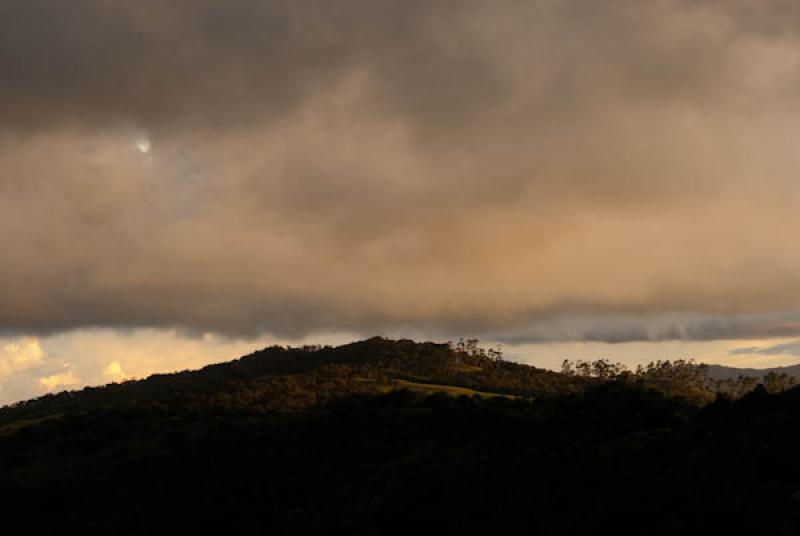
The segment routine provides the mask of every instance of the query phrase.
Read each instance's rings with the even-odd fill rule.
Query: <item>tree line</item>
[[[562,364],[561,371],[565,375],[604,380],[637,383],[672,394],[697,394],[702,393],[719,394],[732,398],[740,398],[753,390],[761,384],[768,393],[776,393],[788,390],[797,385],[797,379],[785,373],[768,372],[761,377],[739,375],[735,378],[719,379],[710,377],[708,365],[690,360],[657,360],[644,365],[639,365],[633,370],[623,364],[606,359],[569,361],[565,359]]]

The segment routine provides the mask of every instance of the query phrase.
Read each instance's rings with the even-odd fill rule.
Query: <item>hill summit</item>
[[[520,396],[536,396],[577,390],[586,381],[534,367],[505,361],[473,344],[469,348],[459,349],[444,344],[373,338],[340,346],[269,347],[233,361],[207,366],[199,370],[154,375],[144,379],[45,396],[0,410],[0,424],[98,408],[131,408],[168,407],[172,408],[246,410],[256,412],[303,410],[342,397],[359,394],[379,394],[402,388],[425,392],[443,391],[453,394],[468,394]]]

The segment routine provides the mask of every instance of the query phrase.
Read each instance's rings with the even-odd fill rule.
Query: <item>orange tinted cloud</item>
[[[349,0],[323,5],[316,2],[155,2],[28,2],[9,1],[0,28],[0,120],[0,221],[6,254],[0,265],[0,325],[14,333],[45,333],[85,327],[165,327],[249,337],[265,333],[288,337],[340,330],[355,332],[493,333],[508,340],[607,340],[781,336],[800,332],[800,251],[796,244],[798,187],[798,9],[793,2],[623,2],[545,1],[402,2]]]

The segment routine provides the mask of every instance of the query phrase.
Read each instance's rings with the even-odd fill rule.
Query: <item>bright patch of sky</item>
[[[273,344],[339,344],[355,339],[353,335],[335,334],[316,337],[312,339],[291,341],[265,337],[255,340],[232,340],[209,333],[196,337],[186,336],[174,330],[154,329],[113,330],[109,329],[84,329],[44,337],[0,338],[0,405],[40,396],[52,392],[144,378],[155,373],[165,373],[199,368],[208,364],[232,360]]]

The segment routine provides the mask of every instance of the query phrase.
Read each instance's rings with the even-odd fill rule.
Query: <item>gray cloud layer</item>
[[[762,347],[764,346],[757,346],[733,349],[728,353],[731,355],[736,355],[757,354],[771,356],[785,355],[800,356],[800,340],[793,340],[788,342]]]
[[[4,240],[0,276],[0,326],[11,332],[51,332],[86,326],[168,326],[249,336],[264,332],[293,336],[326,329],[365,332],[411,329],[505,333],[514,340],[705,338],[800,333],[791,312],[800,309],[800,270],[798,188],[800,9],[793,1],[421,1],[91,0],[9,0],[0,7],[0,222]]]

